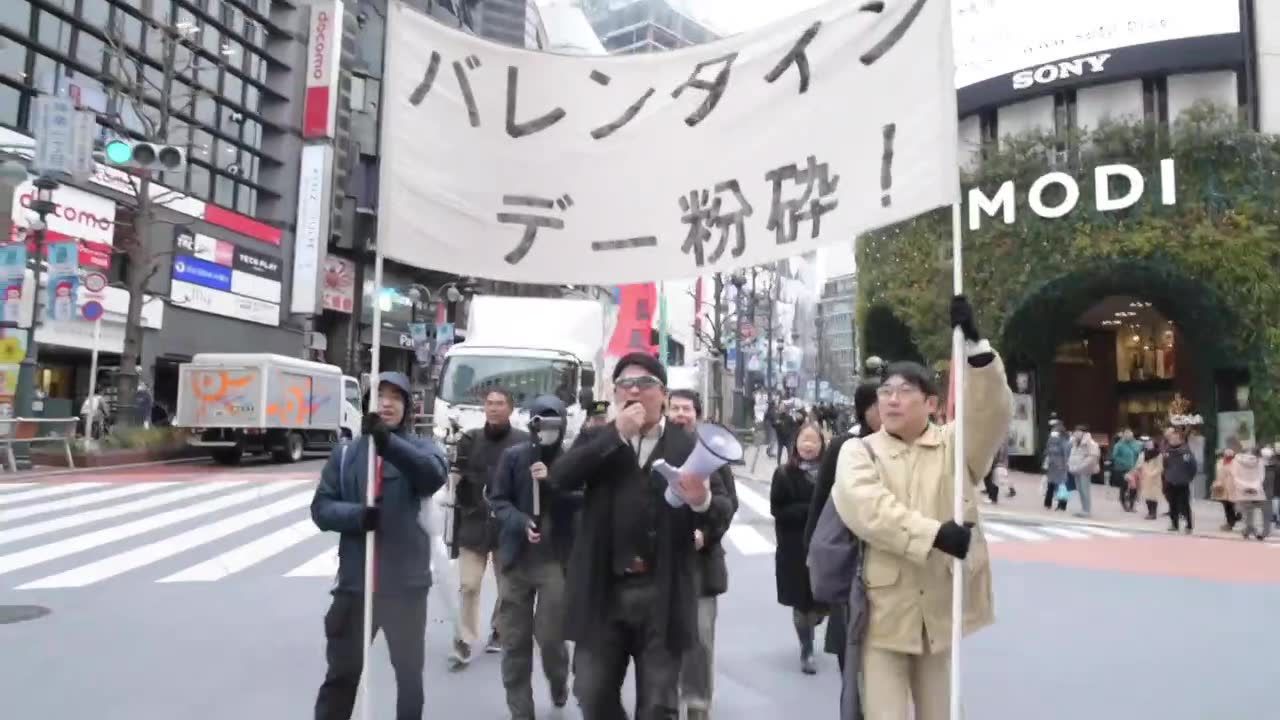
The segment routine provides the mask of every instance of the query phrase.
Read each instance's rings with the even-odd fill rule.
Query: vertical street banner
[[[657,298],[656,286],[652,283],[626,285],[619,288],[620,297],[617,323],[608,347],[608,356],[618,358],[632,352],[643,352],[655,355],[656,349],[651,341]]]
[[[3,321],[8,322],[19,322],[21,317],[21,298],[27,264],[27,249],[25,243],[12,243],[0,247],[0,281],[4,288]]]
[[[680,279],[761,264],[806,253],[958,200],[956,110],[949,5],[945,0],[833,1],[762,29],[670,53],[609,56],[561,55],[500,46],[439,23],[401,2],[389,3],[383,113],[386,152],[380,180],[379,251],[395,261],[454,273],[518,282],[610,285]]]
[[[77,241],[52,243],[47,245],[48,269],[46,308],[46,318],[51,321],[70,321],[76,317],[76,298],[79,282],[79,249]]]

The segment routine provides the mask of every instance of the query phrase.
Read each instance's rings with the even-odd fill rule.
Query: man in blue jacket
[[[531,439],[504,450],[494,476],[490,500],[499,528],[497,555],[501,571],[498,575],[500,598],[498,622],[503,651],[501,669],[511,720],[533,720],[536,714],[531,682],[533,645],[536,638],[554,706],[563,708],[568,698],[569,653],[564,634],[566,567],[573,539],[575,505],[571,497],[554,491],[545,483],[550,468],[561,454],[565,430],[566,405],[556,396],[544,395],[533,400],[529,407]],[[539,501],[537,510],[534,506],[535,482]]]
[[[324,619],[328,671],[316,699],[315,720],[350,720],[362,670],[362,643],[373,639],[363,637],[364,570],[367,532],[376,532],[376,558],[373,617],[374,629],[384,628],[398,689],[396,720],[421,720],[424,700],[423,684],[426,602],[431,583],[429,538],[419,522],[420,505],[445,483],[448,465],[444,454],[433,441],[413,436],[407,413],[411,396],[409,379],[399,372],[384,372],[378,376],[377,410],[364,416],[363,438],[335,449],[324,468],[311,507],[312,519],[321,530],[339,532],[339,567],[331,606]],[[382,486],[373,506],[366,506],[368,455],[370,443],[382,461]]]

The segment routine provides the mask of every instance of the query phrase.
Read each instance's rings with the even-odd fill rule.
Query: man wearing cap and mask
[[[396,720],[421,720],[424,704],[423,679],[426,603],[431,581],[429,536],[418,521],[422,503],[444,485],[449,467],[443,451],[432,440],[415,436],[406,417],[410,402],[410,381],[397,371],[379,374],[375,410],[364,417],[362,438],[336,448],[323,469],[311,507],[312,519],[321,530],[340,532],[338,570],[331,606],[324,618],[328,670],[315,704],[316,720],[350,720],[362,669],[364,636],[363,613],[366,532],[377,533],[373,624],[384,631],[397,685]],[[370,445],[382,460],[382,489],[373,506],[366,505]]]
[[[616,720],[627,717],[620,697],[629,662],[636,662],[636,720],[675,720],[678,716],[678,678],[682,654],[697,640],[694,531],[700,514],[706,513],[712,504],[711,479],[681,472],[679,482],[671,485],[652,466],[660,458],[673,468],[682,466],[696,446],[694,436],[664,422],[666,371],[656,358],[644,353],[631,353],[618,360],[613,373],[616,419],[564,455],[550,471],[550,485],[560,492],[584,491],[581,527],[572,549],[567,580],[566,638],[575,642],[574,689],[584,720]]]
[[[499,595],[498,629],[503,649],[501,673],[512,720],[534,720],[535,707],[531,682],[533,643],[537,640],[553,703],[558,709],[568,702],[569,651],[564,637],[565,568],[573,539],[574,500],[552,490],[545,482],[549,471],[561,455],[565,429],[565,403],[555,396],[543,395],[529,405],[531,440],[509,447],[500,458],[494,477],[490,500],[499,528],[497,550]]]

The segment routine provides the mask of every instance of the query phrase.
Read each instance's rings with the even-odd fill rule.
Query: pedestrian
[[[988,472],[984,477],[983,482],[988,502],[992,504],[998,504],[999,494],[1001,486],[1007,482],[1008,466],[1007,443],[999,449]]]
[[[1183,429],[1172,427],[1166,431],[1166,447],[1162,460],[1162,486],[1170,508],[1171,532],[1179,532],[1181,518],[1186,520],[1185,533],[1189,535],[1193,533],[1193,520],[1190,499],[1190,487],[1196,475],[1198,467],[1195,457],[1186,444]]]
[[[1215,471],[1215,479],[1210,488],[1210,495],[1211,499],[1219,502],[1223,507],[1225,523],[1219,529],[1224,532],[1232,532],[1240,517],[1233,499],[1236,494],[1235,479],[1234,475],[1236,454],[1241,450],[1239,440],[1233,437],[1228,442],[1227,446],[1223,450],[1216,464]]]
[[[791,447],[794,433],[797,427],[795,414],[784,407],[779,412],[775,432],[777,443],[777,464],[781,466],[784,462],[783,454]]]
[[[636,664],[636,720],[675,720],[678,716],[678,682],[681,656],[697,641],[694,532],[698,516],[711,508],[715,479],[680,473],[678,481],[668,484],[652,467],[659,458],[671,467],[681,467],[695,447],[695,439],[682,429],[667,425],[663,415],[667,371],[652,355],[636,352],[621,357],[613,369],[615,420],[559,459],[550,475],[550,486],[561,492],[584,491],[580,530],[571,552],[567,581],[567,638],[575,643],[573,691],[580,704],[584,720],[615,720],[626,717],[620,693],[630,661]]]
[[[682,654],[680,677],[680,700],[685,708],[687,720],[709,720],[714,691],[714,663],[715,625],[718,613],[718,597],[728,591],[728,573],[722,539],[727,532],[738,507],[736,488],[731,468],[727,465],[717,472],[720,483],[712,483],[712,503],[707,512],[697,517],[692,540],[696,551],[695,574],[697,594],[697,642]],[[669,395],[667,421],[691,433],[696,432],[696,426],[702,415],[701,399],[695,391],[674,389]]]
[[[967,476],[963,488],[966,511],[962,524],[953,520],[955,424],[939,427],[928,420],[940,402],[935,373],[913,361],[892,363],[879,390],[877,405],[884,429],[858,443],[846,442],[841,451],[832,501],[850,531],[865,542],[864,583],[868,600],[862,659],[864,714],[872,720],[905,720],[913,714],[916,720],[948,720],[950,691],[953,564],[957,558],[964,564],[963,632],[966,636],[994,622],[992,578],[988,551],[976,507],[976,488],[1008,434],[1013,404],[1003,365],[988,342],[980,338],[968,301],[957,295],[951,304],[951,325],[962,330],[969,367],[965,368],[964,464]]]
[[[1263,460],[1252,452],[1240,452],[1235,457],[1231,471],[1233,486],[1230,498],[1238,517],[1243,520],[1242,536],[1246,540],[1253,537],[1263,541],[1271,532],[1271,519],[1266,495],[1265,482],[1266,469]],[[1255,516],[1260,516],[1261,528],[1255,523]]]
[[[537,642],[553,705],[559,709],[567,704],[570,654],[564,635],[566,565],[573,539],[575,509],[571,500],[554,491],[546,482],[549,471],[560,457],[566,428],[565,402],[553,395],[543,395],[530,402],[531,430],[537,429],[529,442],[516,443],[503,452],[494,475],[490,499],[498,526],[497,554],[499,595],[498,630],[502,644],[501,675],[512,720],[534,720],[535,712],[532,685],[533,644]]]
[[[1123,510],[1127,512],[1135,512],[1137,493],[1136,487],[1131,488],[1127,480],[1128,475],[1137,465],[1142,454],[1142,445],[1135,439],[1133,431],[1128,428],[1124,428],[1119,435],[1117,441],[1111,451],[1111,484],[1119,489],[1119,499]]]
[[[460,584],[460,621],[456,630],[449,662],[450,670],[466,669],[472,658],[473,647],[481,641],[479,626],[481,589],[486,570],[492,560],[498,532],[488,497],[491,482],[501,455],[508,447],[528,441],[528,434],[511,426],[510,419],[514,409],[514,400],[510,392],[496,385],[485,390],[483,397],[485,420],[483,427],[468,431],[458,440],[457,455],[462,466],[455,493],[455,520],[454,533]],[[491,612],[485,652],[496,653],[502,649],[496,622],[502,597],[498,597]],[[499,565],[494,561],[495,580],[500,573]]]
[[[1042,467],[1046,473],[1046,485],[1043,505],[1046,510],[1053,509],[1056,500],[1057,510],[1065,512],[1067,508],[1066,492],[1062,488],[1069,488],[1070,478],[1068,467],[1071,447],[1062,421],[1055,419],[1050,422],[1050,432],[1045,447]]]
[[[847,433],[836,436],[829,445],[823,457],[812,499],[807,514],[804,533],[805,558],[819,518],[829,499],[836,476],[836,462],[842,446],[851,438],[864,438],[880,430],[881,424],[876,404],[878,383],[868,382],[855,387],[853,422]],[[845,667],[845,651],[847,644],[846,608],[843,603],[830,606],[824,640],[824,652],[836,655],[841,672]]]
[[[1091,515],[1091,497],[1092,477],[1099,472],[1101,449],[1092,437],[1086,425],[1081,424],[1076,426],[1072,436],[1071,448],[1068,463],[1068,470],[1079,494],[1081,509],[1075,516],[1087,518]]]
[[[1273,523],[1280,524],[1280,513],[1275,510],[1276,501],[1280,498],[1280,483],[1277,478],[1277,471],[1280,466],[1280,455],[1277,455],[1276,448],[1280,443],[1274,445],[1264,446],[1262,450],[1262,456],[1266,467],[1265,484],[1267,495],[1267,503],[1266,510],[1272,514]]]
[[[1163,496],[1162,486],[1163,470],[1163,456],[1159,449],[1151,438],[1144,438],[1142,455],[1138,465],[1131,473],[1136,474],[1135,483],[1138,497],[1144,501],[1147,511],[1145,519],[1150,520],[1156,520],[1159,502]]]
[[[792,609],[792,621],[799,641],[801,672],[814,675],[818,670],[813,656],[815,629],[825,616],[828,609],[814,600],[811,589],[807,561],[807,546],[804,535],[826,444],[821,426],[811,422],[801,426],[797,432],[786,464],[777,468],[772,479],[770,497],[771,513],[775,522],[776,549],[775,554],[775,578],[778,603]]]
[[[407,417],[411,390],[409,379],[399,372],[385,372],[378,375],[376,410],[364,416],[362,438],[335,449],[324,468],[311,505],[311,517],[321,530],[339,532],[339,566],[331,605],[324,618],[328,672],[317,694],[315,720],[350,720],[363,667],[363,648],[372,638],[365,635],[364,614],[366,534],[374,531],[376,540],[375,589],[373,593],[373,631],[384,630],[397,687],[396,720],[422,720],[424,699],[423,684],[426,602],[431,583],[429,536],[419,521],[423,501],[429,499],[446,481],[448,465],[443,452],[432,440],[415,436]],[[382,461],[382,484],[374,505],[366,506],[370,444]]]
[[[767,446],[766,453],[768,457],[774,458],[778,452],[775,449],[778,444],[777,430],[778,420],[778,410],[776,402],[770,394],[765,414],[764,421],[766,433],[766,442]]]

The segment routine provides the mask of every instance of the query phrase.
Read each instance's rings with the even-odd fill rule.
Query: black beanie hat
[[[613,370],[612,379],[615,383],[627,366],[639,366],[661,381],[664,387],[667,383],[667,376],[665,368],[656,357],[639,351],[629,353],[618,360]]]

